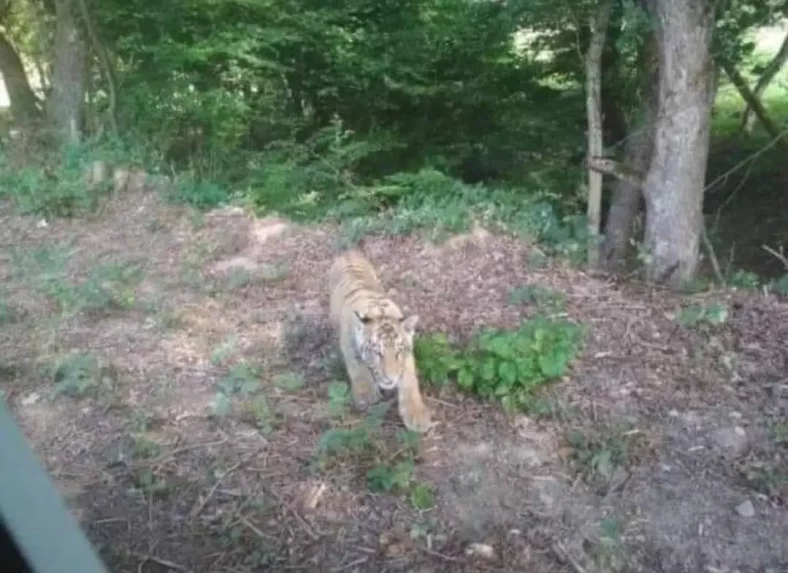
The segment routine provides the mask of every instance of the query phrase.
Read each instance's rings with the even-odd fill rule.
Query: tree
[[[647,4],[655,29],[659,59],[658,112],[654,133],[654,150],[643,188],[646,205],[645,243],[649,254],[647,277],[653,281],[666,282],[675,287],[680,287],[693,278],[697,270],[700,241],[703,227],[702,207],[710,134],[710,119],[715,78],[711,53],[714,19],[711,0],[648,0]]]
[[[48,121],[55,141],[59,143],[75,143],[80,141],[83,124],[84,101],[87,73],[86,45],[77,17],[79,7],[76,0],[55,0],[56,27],[54,44],[55,59],[51,93],[47,103]]]
[[[38,106],[38,101],[29,83],[28,78],[18,53],[4,33],[0,32],[0,68],[9,98],[12,116],[16,122],[26,123],[39,117],[40,113]]]
[[[612,199],[605,226],[605,237],[602,248],[602,263],[609,271],[620,271],[631,239],[634,220],[641,208],[642,196],[643,175],[648,172],[653,152],[654,129],[658,111],[658,92],[654,88],[659,82],[659,66],[656,39],[653,30],[648,32],[646,40],[641,46],[639,56],[641,75],[638,97],[640,104],[635,118],[630,123],[628,131],[629,135],[625,143],[624,164],[629,171],[639,175],[635,178],[618,178],[613,185]]]
[[[603,137],[601,92],[602,76],[601,65],[607,30],[609,23],[613,0],[601,0],[597,13],[590,19],[591,38],[586,56],[586,99],[588,130],[588,156],[601,156],[603,144]],[[601,173],[589,169],[588,176],[588,195],[587,212],[590,235],[593,239],[589,242],[587,258],[589,266],[596,267],[599,262],[599,248],[594,239],[599,234],[603,182]]]

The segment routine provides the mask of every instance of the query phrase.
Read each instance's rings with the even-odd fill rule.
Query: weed
[[[727,286],[741,290],[753,290],[759,288],[761,281],[760,277],[755,273],[739,269],[729,276],[726,281]]]
[[[236,268],[231,271],[227,278],[228,287],[233,290],[244,288],[252,282],[253,276],[249,270],[244,268]]]
[[[76,398],[82,398],[97,391],[100,387],[109,387],[113,386],[113,381],[101,366],[97,358],[90,353],[73,353],[62,358],[50,366],[50,376],[55,384],[54,391],[55,395],[66,395]]]
[[[214,366],[219,366],[225,364],[232,357],[235,352],[236,336],[230,336],[224,341],[212,350],[210,360]]]
[[[5,298],[0,299],[0,325],[10,324],[16,321],[18,317],[16,312]]]
[[[572,453],[572,457],[579,465],[585,474],[601,478],[607,482],[613,478],[616,468],[629,465],[634,454],[640,438],[640,433],[625,427],[617,427],[598,426],[584,431],[576,429],[569,429],[566,438]]]
[[[166,495],[170,491],[169,484],[163,479],[154,474],[152,470],[147,468],[139,468],[133,475],[135,486],[147,496],[152,497],[161,497]]]
[[[728,318],[728,309],[726,305],[719,303],[713,303],[707,306],[700,304],[695,304],[682,308],[677,317],[677,321],[684,326],[690,327],[707,325],[712,326],[716,326],[724,324]]]
[[[260,372],[259,368],[245,363],[239,363],[230,368],[229,372],[218,384],[218,389],[213,406],[213,415],[220,417],[228,414],[232,405],[232,397],[236,395],[244,399],[260,390],[260,382],[259,378]]]
[[[565,303],[565,299],[563,295],[548,288],[537,285],[526,285],[515,289],[510,294],[510,303],[514,305],[525,304],[531,304],[541,308],[547,308],[555,310],[562,308]]]
[[[424,483],[418,483],[412,489],[410,495],[410,501],[413,508],[419,510],[431,509],[435,505],[434,494],[432,487]]]
[[[780,295],[784,296],[788,296],[788,272],[778,279],[774,281],[770,284],[770,289]]]
[[[330,416],[334,418],[339,418],[345,415],[352,401],[349,387],[347,383],[339,381],[332,381],[328,387],[328,411]]]
[[[264,395],[256,395],[243,402],[243,416],[260,430],[264,433],[270,433],[276,427],[276,411]]]
[[[285,279],[289,274],[290,270],[287,264],[282,262],[268,265],[264,265],[260,272],[260,278],[266,282],[277,282]]]
[[[591,550],[591,554],[597,566],[603,571],[608,571],[612,573],[618,573],[626,570],[626,560],[621,545],[621,527],[619,521],[611,517],[605,517],[602,521],[600,529],[601,529],[598,541]]]
[[[295,372],[287,372],[279,374],[273,377],[273,382],[276,387],[287,392],[295,392],[301,389],[305,386],[305,379],[303,375]]]
[[[564,375],[571,361],[580,349],[585,331],[582,327],[568,321],[555,321],[539,317],[524,322],[518,330],[512,331],[489,329],[478,333],[465,348],[458,348],[452,345],[446,336],[440,333],[421,337],[416,340],[415,349],[416,359],[424,381],[439,385],[450,379],[455,379],[460,389],[477,395],[484,399],[499,400],[507,411],[527,409],[532,403],[534,390]]]

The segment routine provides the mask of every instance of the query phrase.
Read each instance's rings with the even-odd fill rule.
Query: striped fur
[[[431,415],[423,401],[419,387],[412,347],[418,316],[404,317],[399,307],[387,296],[372,264],[358,250],[351,250],[337,257],[329,270],[330,318],[339,335],[340,348],[351,384],[354,401],[363,410],[381,399],[381,390],[398,390],[399,413],[407,428],[416,431],[426,431],[431,425]]]

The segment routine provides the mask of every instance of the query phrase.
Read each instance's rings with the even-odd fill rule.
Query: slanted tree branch
[[[780,71],[788,60],[788,33],[784,39],[778,51],[775,55],[765,67],[754,88],[753,93],[756,98],[760,98],[767,87]],[[750,132],[753,127],[754,119],[750,105],[747,104],[742,115],[740,130]]]
[[[788,152],[788,140],[782,135],[778,126],[772,121],[767,112],[758,98],[749,87],[744,79],[735,67],[722,57],[719,62],[721,66],[748,105],[753,111],[769,135],[773,137],[784,151]]]

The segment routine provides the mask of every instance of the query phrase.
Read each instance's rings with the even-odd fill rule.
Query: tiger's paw
[[[380,401],[382,394],[378,387],[374,385],[367,385],[363,388],[354,387],[352,393],[355,405],[359,410],[366,411],[373,405]]]
[[[406,403],[400,400],[399,407],[399,413],[404,425],[408,430],[420,433],[426,433],[437,424],[432,419],[432,413],[428,407],[422,402],[414,403],[415,402]]]

